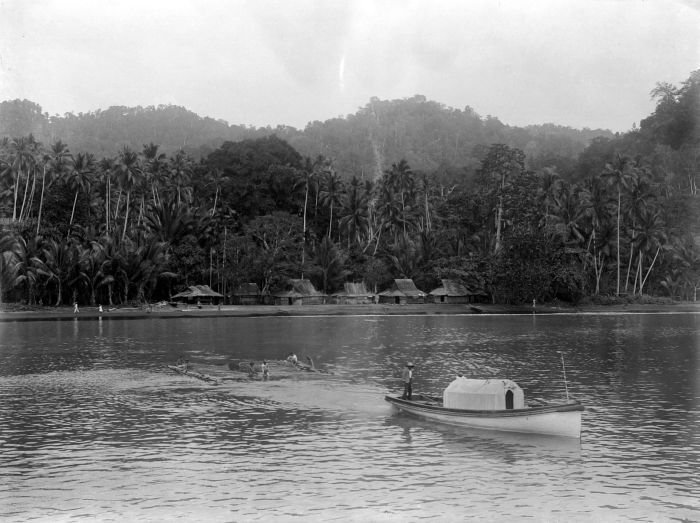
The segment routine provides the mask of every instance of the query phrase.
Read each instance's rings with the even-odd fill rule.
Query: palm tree
[[[609,232],[610,216],[609,212],[610,204],[610,198],[601,177],[590,177],[585,182],[586,190],[585,195],[587,199],[587,210],[590,226],[588,245],[587,249],[593,258],[596,281],[596,286],[595,295],[599,294],[600,288],[600,282],[605,265],[604,261],[610,250],[609,235],[602,231]]]
[[[174,200],[164,201],[157,205],[150,206],[145,218],[146,223],[152,234],[161,242],[167,242],[171,245],[180,241],[183,237],[192,232],[195,226],[195,219],[190,212],[186,205],[179,204]]]
[[[166,154],[158,152],[159,146],[151,142],[147,145],[143,145],[142,155],[144,159],[144,165],[143,172],[146,185],[150,187],[153,203],[156,204],[160,201],[157,187],[160,181],[160,175],[166,166]]]
[[[385,175],[394,193],[399,195],[401,210],[401,220],[404,236],[408,232],[406,226],[409,221],[407,214],[407,208],[411,209],[415,193],[415,179],[412,171],[406,160],[402,159],[398,164],[392,164],[391,169],[386,171]]]
[[[683,242],[677,241],[673,246],[673,258],[679,264],[678,285],[683,289],[683,299],[697,301],[697,289],[700,284],[700,250],[693,240],[690,239]]]
[[[316,262],[320,269],[323,290],[324,294],[328,294],[328,292],[347,276],[348,272],[343,267],[343,260],[338,251],[335,245],[329,237],[324,237],[317,247],[316,258]]]
[[[59,242],[53,239],[49,239],[43,242],[42,248],[47,274],[50,281],[55,281],[57,286],[57,298],[55,304],[56,308],[63,303],[63,291],[69,285],[69,281],[71,277],[71,270],[77,259],[73,240]]]
[[[330,168],[324,172],[323,179],[323,183],[320,195],[322,204],[330,209],[330,214],[328,232],[327,237],[331,237],[333,218],[333,214],[334,206],[340,204],[340,198],[343,185],[341,180],[334,169]]]
[[[94,156],[89,153],[78,153],[75,157],[72,168],[69,174],[69,181],[70,185],[75,191],[73,206],[69,223],[69,227],[72,226],[78,197],[81,191],[88,193],[91,185],[91,178],[94,174],[95,164]]]
[[[111,204],[112,195],[111,194],[111,181],[115,167],[115,161],[111,158],[104,158],[99,161],[100,178],[103,185],[105,205],[105,210],[104,214],[105,218],[105,230],[107,234],[111,234],[110,222]]]
[[[9,232],[0,232],[0,305],[2,304],[6,291],[11,290],[22,282],[24,278],[19,272],[19,259],[21,255],[21,247],[15,235]]]
[[[343,200],[343,215],[340,220],[339,225],[348,235],[348,247],[352,237],[358,245],[362,243],[362,236],[367,232],[369,225],[369,221],[367,203],[367,198],[362,189],[359,179],[352,177],[348,190],[345,194]]]
[[[663,220],[661,219],[660,212],[652,209],[644,209],[638,217],[639,223],[637,230],[638,234],[636,238],[638,245],[638,266],[635,278],[635,288],[638,281],[639,283],[639,294],[643,294],[643,288],[646,282],[661,249],[666,247],[666,238]],[[644,276],[643,275],[643,261],[655,248],[656,249],[652,260]]]
[[[634,254],[634,248],[636,243],[636,236],[637,230],[636,225],[640,214],[646,207],[653,194],[651,183],[651,174],[646,170],[632,168],[627,182],[627,189],[623,205],[625,216],[631,221],[631,233],[628,265],[627,274],[625,281],[625,292],[627,291]]]
[[[541,177],[540,196],[541,202],[544,207],[544,221],[548,220],[550,214],[550,210],[556,199],[562,186],[562,181],[554,168],[547,167],[542,170]]]
[[[11,158],[9,168],[14,178],[14,188],[13,221],[18,221],[17,208],[19,189],[22,173],[25,172],[27,177],[22,205],[19,217],[20,221],[23,212],[29,181],[29,174],[36,164],[36,155],[37,143],[31,134],[27,137],[14,138],[10,145],[11,151]]]
[[[551,215],[554,225],[559,227],[562,238],[565,242],[574,242],[579,245],[584,242],[583,226],[585,218],[588,216],[588,203],[587,192],[583,189],[576,186],[572,187],[566,184],[562,184],[558,193],[552,202]]]
[[[92,241],[90,248],[82,250],[81,259],[82,271],[90,291],[90,302],[92,306],[96,306],[96,290],[102,286],[110,283],[115,279],[112,275],[108,273],[109,260],[106,258],[104,249],[101,243],[97,241]]]
[[[125,240],[129,214],[129,208],[131,191],[136,184],[141,173],[138,156],[136,153],[126,146],[125,146],[119,154],[117,167],[118,171],[118,179],[120,187],[120,195],[122,190],[126,192],[126,208],[124,214],[124,224],[121,239]]]
[[[39,208],[38,213],[36,234],[40,234],[41,220],[46,183],[47,167],[49,176],[49,186],[51,185],[52,179],[61,178],[72,159],[68,146],[59,139],[51,145],[49,152],[43,156],[42,169],[42,181]]]
[[[605,169],[602,174],[602,177],[608,179],[610,184],[616,189],[617,195],[617,282],[616,295],[620,295],[620,239],[621,217],[621,209],[622,191],[626,184],[629,177],[629,172],[632,160],[627,156],[617,153],[612,163],[606,165]]]
[[[26,286],[27,292],[27,303],[31,305],[35,302],[35,287],[39,276],[47,274],[40,256],[41,252],[41,237],[35,237],[27,241],[22,236],[18,236],[17,239],[19,246],[17,253],[17,270]]]
[[[181,203],[181,191],[190,183],[192,169],[191,162],[183,150],[179,150],[174,157],[171,158],[169,168],[172,183],[175,184],[177,193],[178,205]]]

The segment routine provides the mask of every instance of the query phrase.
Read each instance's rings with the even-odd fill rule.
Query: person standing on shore
[[[74,311],[73,309],[74,314],[80,313],[79,312],[79,310],[77,302],[78,301],[74,302]]]
[[[266,360],[263,360],[263,362],[261,366],[262,376],[263,381],[267,381],[269,377],[269,368],[268,364]]]
[[[412,381],[414,365],[411,361],[406,366],[402,374],[402,379],[404,386],[404,390],[402,399],[412,400]]]

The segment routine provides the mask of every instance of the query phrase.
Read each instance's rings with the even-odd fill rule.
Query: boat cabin
[[[450,383],[443,393],[443,407],[448,408],[474,410],[497,410],[520,409],[525,408],[523,391],[515,382],[505,379],[492,379],[488,380],[470,379],[460,376]]]

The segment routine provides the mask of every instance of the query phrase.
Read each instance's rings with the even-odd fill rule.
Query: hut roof
[[[368,291],[364,282],[355,283],[346,282],[343,289],[333,294],[335,296],[371,296],[374,294]]]
[[[289,290],[287,291],[283,291],[277,292],[273,294],[274,297],[285,298],[301,298],[306,296],[293,290]]]
[[[236,287],[233,292],[233,295],[260,295],[261,293],[257,283],[245,283]]]
[[[466,296],[471,294],[464,285],[459,282],[455,280],[447,279],[441,279],[442,286],[437,288],[430,292],[431,295],[436,296]]]
[[[212,290],[208,285],[199,285],[195,286],[190,286],[185,290],[173,296],[173,298],[187,298],[210,297],[223,297],[223,295],[217,292]]]
[[[394,282],[390,288],[380,293],[383,296],[401,296],[424,297],[426,294],[418,289],[412,279],[395,279]]]
[[[323,296],[324,294],[316,289],[311,282],[307,279],[291,279],[290,282],[292,289],[297,292],[304,296]]]
[[[288,288],[284,291],[274,293],[274,296],[279,297],[299,297],[320,296],[324,296],[324,294],[315,289],[310,280],[304,279],[291,279],[288,284]]]

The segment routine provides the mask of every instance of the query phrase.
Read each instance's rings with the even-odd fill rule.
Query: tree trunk
[[[15,180],[14,187],[14,197],[13,212],[13,216],[12,220],[13,222],[17,220],[16,212],[17,210],[18,188],[21,176],[21,169],[19,169],[17,173],[17,176]]]
[[[69,224],[69,228],[71,226],[73,222],[75,209],[76,207],[79,189],[76,189],[76,191],[72,208],[71,216]]]
[[[20,212],[20,222],[23,218],[24,210],[26,202],[30,175],[29,177],[29,172],[27,172],[27,179],[25,184],[25,188],[23,196],[22,206]]]
[[[39,208],[38,212],[37,227],[36,234],[39,235],[40,231],[41,216],[42,212],[44,193],[45,186],[45,182],[46,166],[44,165],[43,169],[42,180],[42,184],[41,191]]]
[[[333,202],[331,199],[330,214],[329,226],[328,235],[329,240],[331,237],[332,222],[333,212]]]
[[[618,184],[618,191],[617,214],[617,284],[616,295],[619,296],[620,292],[620,215],[621,193],[621,189]]]
[[[645,276],[640,285],[640,295],[642,292],[643,288],[652,269],[656,260],[660,250],[660,246],[659,246],[652,261],[652,262],[649,267]]]
[[[62,301],[62,284],[59,276],[58,283],[58,291],[57,300],[55,306],[57,307],[61,305]]]
[[[108,175],[107,179],[107,183],[105,193],[106,207],[105,220],[106,231],[108,235],[110,231],[109,229],[110,215],[111,185],[110,180]]]
[[[31,216],[31,211],[33,204],[33,200],[35,192],[36,178],[36,169],[34,169],[32,177],[32,188],[30,192],[29,198],[29,202],[27,206],[26,219],[29,219]]]
[[[130,192],[131,191],[127,191],[126,196],[126,209],[124,217],[124,225],[123,232],[121,240],[123,241],[125,238],[127,228],[129,212]]]

